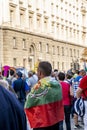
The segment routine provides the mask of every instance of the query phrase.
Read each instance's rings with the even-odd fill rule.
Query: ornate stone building
[[[51,62],[54,69],[55,68],[61,70],[66,70],[70,69],[74,64],[75,66],[74,62],[80,64],[81,69],[83,65],[80,61],[82,53],[85,47],[87,47],[87,0],[34,0],[0,0],[0,65],[21,66],[23,66],[29,69],[33,69],[39,61],[43,60],[47,60]],[[75,68],[79,67],[76,64]]]

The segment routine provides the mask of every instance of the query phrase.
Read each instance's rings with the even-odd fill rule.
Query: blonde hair
[[[9,85],[7,81],[3,79],[0,79],[0,85],[6,88],[7,89],[9,89]]]

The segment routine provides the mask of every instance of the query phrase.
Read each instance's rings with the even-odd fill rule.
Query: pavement
[[[83,128],[78,129],[74,129],[74,121],[71,117],[71,130],[84,130],[84,127],[82,123],[80,122],[82,121],[79,121],[79,125]],[[64,130],[66,130],[65,121],[64,123]]]
[[[81,127],[82,125],[82,128],[78,129],[74,129],[74,121],[71,117],[71,130],[84,130],[83,126],[84,127],[80,121],[79,124]],[[29,123],[27,121],[28,125],[27,130],[32,130],[34,129],[31,129]],[[66,130],[66,126],[64,121],[63,126],[64,124],[64,130]]]

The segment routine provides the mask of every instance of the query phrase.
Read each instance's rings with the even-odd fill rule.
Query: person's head
[[[59,72],[58,77],[59,80],[64,81],[65,77],[65,74],[63,72]]]
[[[54,69],[54,72],[58,72],[58,69]]]
[[[22,74],[19,70],[16,74],[17,78],[22,78]]]
[[[53,70],[51,73],[51,77],[55,77],[55,74]]]
[[[73,76],[69,73],[66,74],[66,79],[71,79],[72,77]]]
[[[6,71],[2,70],[2,75],[4,78],[4,75],[7,79],[9,76],[9,71],[7,69],[6,76],[5,76],[5,72]]]
[[[52,71],[52,67],[50,63],[46,61],[43,61],[39,63],[37,73],[39,79],[43,78],[47,76],[50,76]]]
[[[7,81],[3,79],[0,80],[0,85],[6,88],[7,89],[9,89],[9,85]]]
[[[75,70],[75,74],[79,74],[80,71],[79,70]]]
[[[33,72],[31,71],[28,72],[28,77],[32,77],[33,76]]]
[[[83,69],[79,71],[79,75],[83,77],[84,76],[86,75],[86,71]]]
[[[10,74],[12,77],[15,73],[15,71],[14,70],[10,70]]]

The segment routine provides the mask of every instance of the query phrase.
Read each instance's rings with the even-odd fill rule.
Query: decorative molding
[[[30,14],[34,14],[34,11],[30,10],[27,12]]]
[[[18,5],[12,2],[10,2],[9,5],[14,8]]]
[[[22,6],[19,7],[21,11],[25,11],[27,9],[24,7],[20,7]]]

